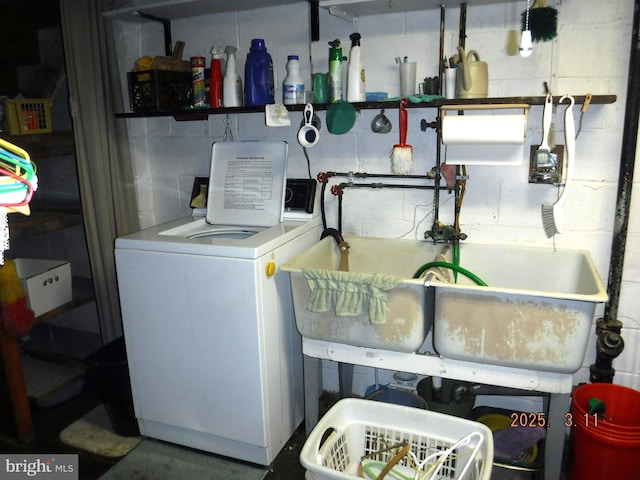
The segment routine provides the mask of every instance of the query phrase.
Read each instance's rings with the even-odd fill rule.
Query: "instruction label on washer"
[[[213,145],[207,209],[207,223],[214,224],[251,226],[272,226],[282,221],[286,180],[287,150],[287,142],[242,141],[244,142],[220,142]]]
[[[265,210],[265,204],[273,199],[274,178],[273,173],[273,162],[263,157],[242,157],[229,161],[224,186],[224,209]]]

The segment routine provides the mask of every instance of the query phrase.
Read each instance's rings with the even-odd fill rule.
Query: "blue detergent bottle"
[[[274,98],[274,87],[273,66],[272,59],[266,48],[264,39],[252,39],[250,48],[245,66],[245,94],[247,106],[261,106],[275,103]]]

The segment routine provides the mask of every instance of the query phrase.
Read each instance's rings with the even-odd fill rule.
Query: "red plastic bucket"
[[[573,423],[582,423],[600,430],[609,431],[615,434],[632,435],[640,436],[640,392],[625,386],[601,383],[581,385],[573,394],[573,406],[577,412],[573,414]],[[593,398],[597,398],[606,404],[605,418],[601,419],[588,413],[590,408],[589,401]]]
[[[605,478],[640,479],[640,392],[626,387],[610,384],[589,384],[579,387],[574,393],[571,408],[571,415],[573,422],[571,437],[572,460],[571,473],[571,480],[600,480]],[[610,420],[598,420],[588,413],[590,398],[597,398],[606,404],[605,414]]]

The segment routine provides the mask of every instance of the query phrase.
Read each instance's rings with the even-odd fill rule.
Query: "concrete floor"
[[[79,480],[98,479],[124,457],[116,458],[104,457],[71,447],[60,440],[59,435],[66,427],[93,410],[103,402],[93,382],[87,381],[80,393],[67,400],[52,406],[43,406],[34,401],[32,405],[32,413],[36,435],[32,441],[26,444],[18,444],[10,438],[0,435],[0,451],[4,453],[77,453],[79,457]],[[304,480],[304,470],[299,461],[299,455],[306,439],[303,423],[281,451],[268,470],[264,480]],[[324,413],[338,399],[337,395],[325,393],[320,400],[320,413]],[[498,473],[495,469],[492,478],[525,478],[533,480],[542,480],[542,474],[536,475],[512,477],[509,471]],[[566,480],[567,475],[564,471],[560,480]],[[565,461],[568,453],[565,448]]]
[[[79,480],[91,480],[98,479],[124,457],[116,458],[104,457],[93,454],[71,447],[60,440],[59,435],[62,430],[98,406],[102,401],[94,385],[88,382],[81,393],[64,402],[45,408],[33,403],[32,408],[32,415],[36,434],[33,440],[25,444],[18,444],[12,439],[0,434],[0,451],[4,453],[16,453],[29,454],[40,453],[79,454]],[[304,470],[297,459],[305,440],[304,428],[302,424],[269,468],[264,480],[287,480],[304,479]]]

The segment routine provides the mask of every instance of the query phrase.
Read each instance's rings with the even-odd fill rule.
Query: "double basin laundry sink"
[[[333,238],[327,237],[282,266],[282,270],[290,272],[297,326],[303,337],[369,348],[405,352],[416,352],[422,347],[429,332],[433,329],[433,349],[442,357],[473,362],[564,373],[576,372],[582,365],[596,305],[607,301],[607,295],[588,251],[497,245],[461,244],[458,257],[460,269],[456,272],[445,265],[453,263],[451,246],[414,240],[378,238],[344,235],[348,245],[348,273],[338,271],[341,253]],[[433,264],[434,259],[445,263]]]

